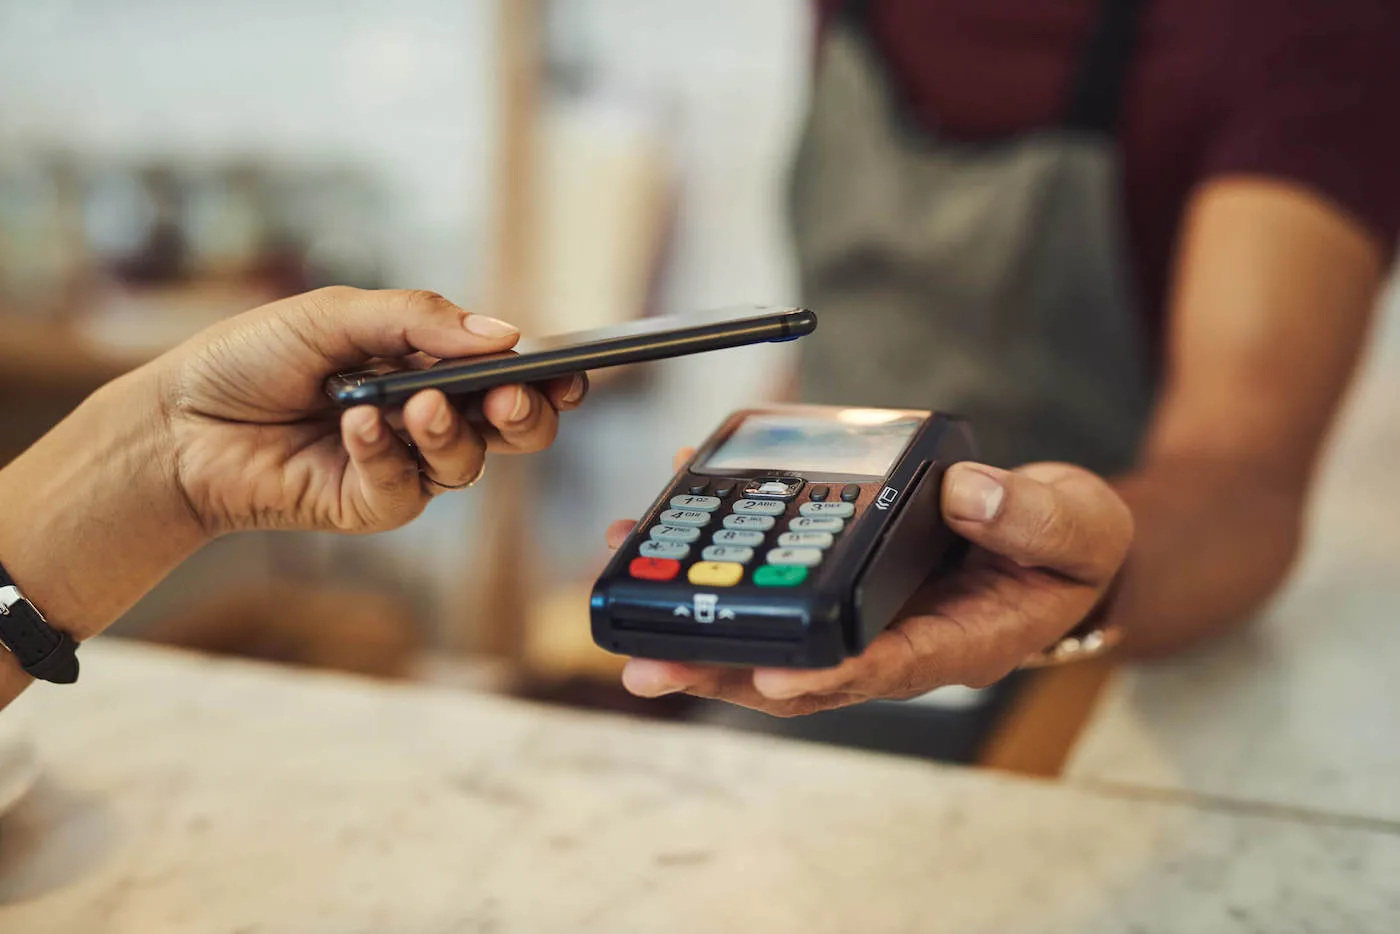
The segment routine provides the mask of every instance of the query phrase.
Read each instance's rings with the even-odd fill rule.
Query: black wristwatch
[[[76,641],[68,634],[52,627],[19,589],[16,583],[0,564],[0,643],[16,657],[23,669],[33,677],[54,683],[67,684],[76,682],[79,672]]]

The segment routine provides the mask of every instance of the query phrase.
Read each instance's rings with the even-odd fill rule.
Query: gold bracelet
[[[1081,628],[1063,638],[1050,648],[1031,656],[1019,666],[1023,669],[1034,669],[1070,663],[1104,655],[1122,641],[1122,630],[1114,626],[1096,626],[1086,631]]]
[[[1034,654],[1024,661],[1019,667],[1023,669],[1034,669],[1076,662],[1104,655],[1122,642],[1123,634],[1121,628],[1105,621],[1117,595],[1123,574],[1121,570],[1083,621],[1049,648]]]

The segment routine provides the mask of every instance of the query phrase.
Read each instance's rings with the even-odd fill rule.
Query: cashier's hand
[[[968,558],[955,573],[926,585],[906,606],[900,619],[870,644],[863,654],[829,670],[735,669],[640,659],[629,660],[622,679],[632,693],[647,697],[679,692],[720,699],[780,716],[802,715],[874,699],[907,699],[946,685],[986,686],[1002,678],[1033,654],[1050,646],[1080,623],[1097,603],[1124,562],[1133,534],[1133,520],[1126,505],[1106,482],[1086,470],[1069,465],[1044,463],[1009,471],[973,464],[958,464],[948,470],[943,493],[943,513],[950,526],[974,544]],[[620,521],[607,530],[610,546],[618,547],[634,523]]]
[[[367,291],[335,286],[290,298],[229,319],[158,361],[162,420],[170,434],[176,480],[192,512],[209,535],[252,528],[329,530],[362,534],[397,527],[416,517],[436,494],[468,484],[480,475],[487,451],[530,452],[544,448],[555,438],[558,412],[578,405],[587,389],[584,377],[566,378],[538,389],[513,386],[494,389],[464,418],[437,389],[421,392],[390,418],[369,405],[340,412],[323,392],[328,375],[375,359],[463,357],[505,351],[518,342],[518,330],[502,321],[469,313],[436,294],[418,291]]]

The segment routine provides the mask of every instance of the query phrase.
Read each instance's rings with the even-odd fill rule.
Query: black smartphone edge
[[[428,369],[393,372],[345,386],[335,386],[335,376],[328,383],[328,392],[337,403],[346,407],[357,405],[392,406],[402,404],[418,392],[436,387],[448,395],[462,395],[518,383],[536,383],[557,377],[615,366],[647,362],[761,343],[791,340],[813,332],[817,323],[816,314],[807,308],[793,307],[751,317],[682,327],[675,330],[615,338],[539,352],[467,361],[459,368],[440,370]]]

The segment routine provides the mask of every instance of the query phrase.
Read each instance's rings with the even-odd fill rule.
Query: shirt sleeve
[[[1400,49],[1400,4],[1392,0],[1238,0],[1236,19],[1228,25],[1220,69],[1218,119],[1204,153],[1203,177],[1231,174],[1259,175],[1299,183],[1337,205],[1393,251],[1400,236]]]

